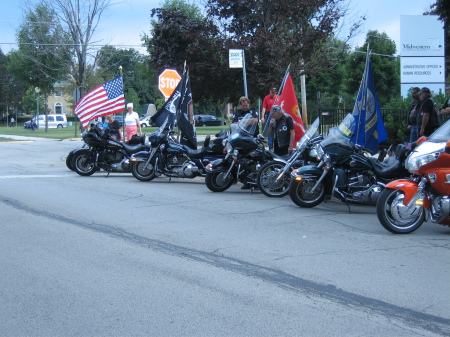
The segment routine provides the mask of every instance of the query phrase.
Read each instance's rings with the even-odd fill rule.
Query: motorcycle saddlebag
[[[129,145],[134,145],[143,144],[144,146],[145,142],[145,135],[140,136],[136,134],[132,136],[132,137],[128,142]]]

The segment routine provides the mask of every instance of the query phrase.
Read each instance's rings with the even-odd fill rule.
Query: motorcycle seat
[[[199,159],[200,159],[205,155],[209,153],[210,154],[217,153],[210,148],[211,147],[207,147],[203,146],[202,148],[194,150],[184,145],[183,146],[183,147],[190,158]]]
[[[397,177],[400,171],[402,166],[401,161],[394,156],[393,156],[386,158],[383,162],[379,162],[377,158],[370,157],[369,160],[372,164],[377,175],[384,178],[388,179],[392,179]]]
[[[122,143],[124,149],[127,154],[130,155],[140,151],[148,151],[150,150],[150,146],[142,144],[134,145],[129,145],[125,143]]]

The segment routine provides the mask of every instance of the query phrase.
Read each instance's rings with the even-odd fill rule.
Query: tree
[[[224,93],[231,89],[236,89],[233,85],[233,77],[228,70],[227,62],[228,60],[222,45],[223,41],[219,36],[219,31],[211,19],[203,17],[198,7],[188,4],[181,0],[166,0],[161,8],[153,9],[151,16],[157,18],[152,23],[152,37],[144,35],[143,40],[150,54],[150,62],[159,75],[166,68],[176,69],[180,74],[186,61],[190,76],[192,92],[196,101],[206,98],[210,98],[215,101],[223,98]]]
[[[435,4],[432,4],[430,8],[431,10],[423,14],[438,15],[440,20],[444,23],[445,39],[445,44],[447,47],[445,52],[446,68],[446,75],[447,83],[450,83],[450,42],[450,0],[436,0]]]
[[[140,104],[144,104],[150,102],[154,102],[159,96],[157,85],[157,76],[154,70],[150,66],[149,57],[141,54],[134,49],[122,50],[107,45],[102,47],[98,55],[98,72],[102,77],[105,82],[119,75],[119,66],[122,67],[124,86],[124,90],[131,88],[135,90],[140,99]]]
[[[376,90],[380,105],[382,107],[393,98],[400,96],[400,62],[399,58],[394,56],[396,52],[396,47],[395,42],[388,37],[386,33],[380,33],[377,31],[368,31],[365,42],[363,46],[356,49],[356,52],[352,53],[347,66],[346,79],[346,91],[351,94],[356,98],[364,71],[366,55],[368,46],[372,53],[371,58]]]
[[[70,48],[66,46],[66,41],[70,40],[67,35],[57,21],[55,12],[41,3],[39,3],[33,8],[26,10],[25,23],[21,25],[17,37],[19,49],[10,53],[10,61],[8,65],[8,70],[15,75],[16,78],[32,87],[38,87],[45,97],[44,101],[47,102],[47,96],[52,92],[54,83],[66,78],[68,71],[68,66],[70,59]],[[45,111],[46,115],[48,111],[46,107]],[[46,122],[46,132],[48,127]]]
[[[51,8],[55,12],[59,22],[66,26],[70,36],[69,43],[73,43],[73,48],[75,57],[70,60],[72,77],[76,84],[80,89],[81,97],[88,91],[87,79],[92,73],[95,67],[95,54],[90,46],[93,37],[103,12],[109,7],[114,4],[111,0],[41,0],[46,7]],[[88,57],[92,57],[93,66],[89,67],[89,62]]]
[[[293,75],[305,74],[311,75],[329,68],[335,63],[330,58],[329,40],[337,31],[339,27],[339,21],[344,18],[347,13],[342,0],[284,0],[278,1],[264,0],[237,1],[233,0],[207,0],[208,13],[218,19],[222,24],[223,29],[227,34],[227,38],[224,44],[225,49],[231,47],[244,49],[246,54],[246,66],[247,70],[250,96],[263,96],[270,85],[279,83],[289,65]],[[347,38],[350,39],[360,26],[360,22],[356,22],[350,27]]]

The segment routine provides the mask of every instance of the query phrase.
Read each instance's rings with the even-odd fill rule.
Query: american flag
[[[120,76],[99,86],[90,91],[82,97],[76,105],[74,111],[85,129],[88,126],[90,121],[96,118],[123,111],[125,107],[125,101],[122,82],[122,76]]]

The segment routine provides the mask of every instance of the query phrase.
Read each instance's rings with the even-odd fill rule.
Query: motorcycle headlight
[[[429,163],[435,160],[436,160],[439,155],[439,153],[429,153],[424,155],[418,156],[411,156],[407,158],[405,165],[406,169],[410,172],[413,173],[413,171],[418,171],[421,166]]]
[[[309,153],[309,156],[313,158],[316,158],[318,155],[317,151],[315,147],[311,148],[311,149]]]
[[[321,160],[324,155],[325,155],[325,153],[323,149],[320,145],[321,144],[317,144],[312,148],[316,151],[318,160]]]

